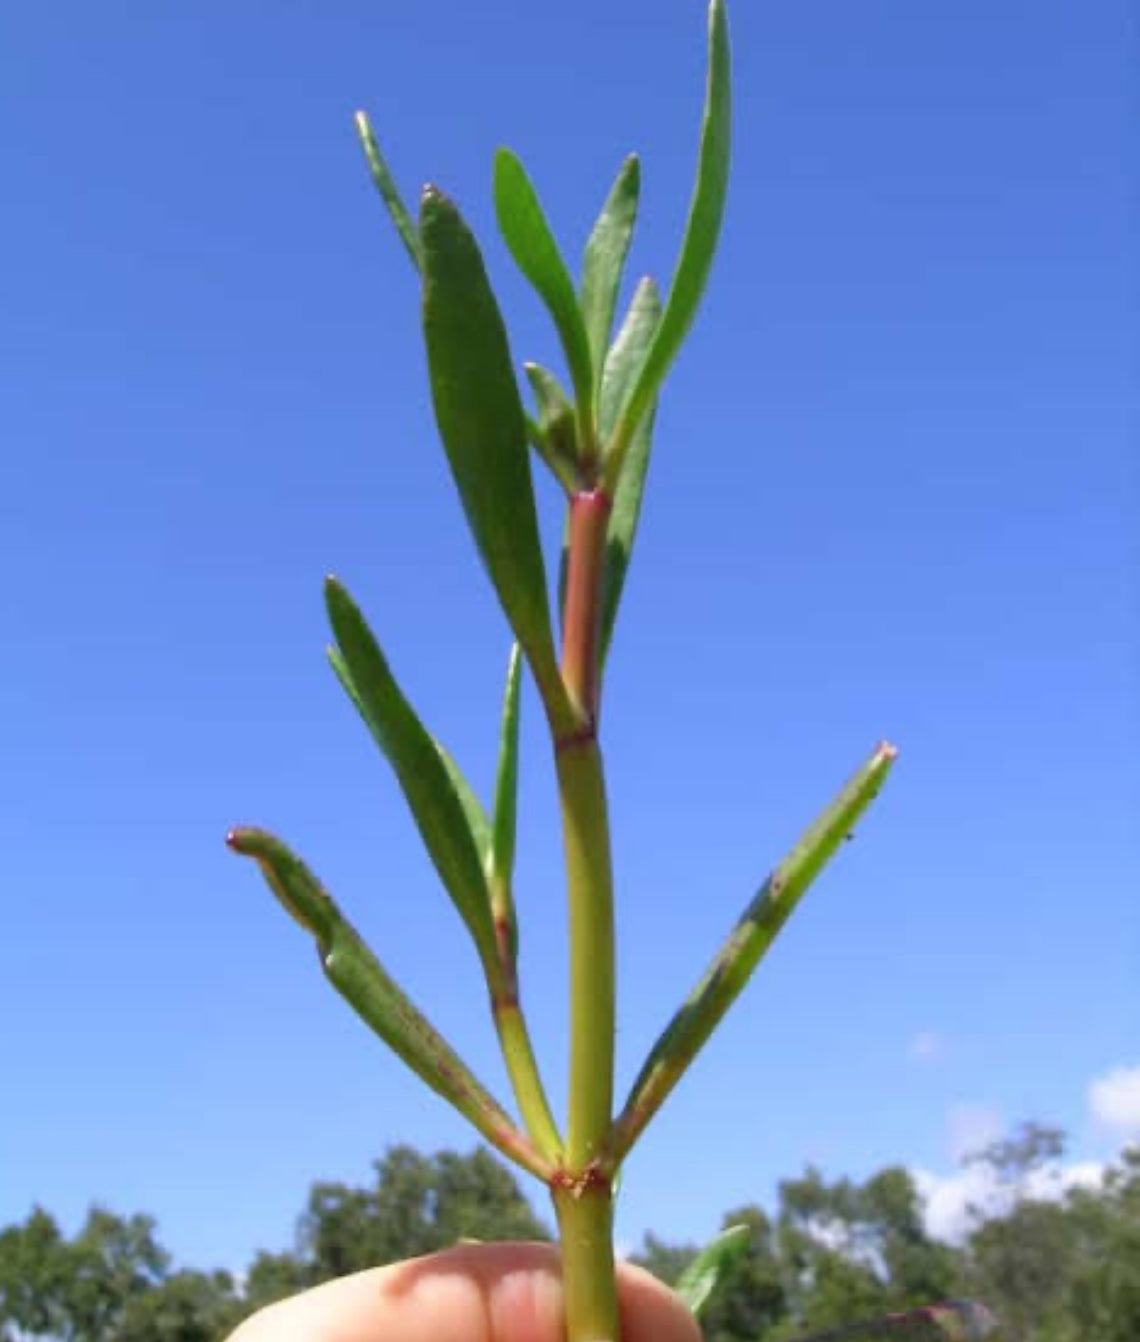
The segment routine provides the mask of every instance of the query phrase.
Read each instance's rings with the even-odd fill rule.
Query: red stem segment
[[[597,718],[599,684],[599,649],[602,589],[606,551],[605,543],[612,501],[602,489],[578,492],[571,498],[567,577],[563,624],[564,638],[561,670],[564,682],[576,707],[592,728]]]

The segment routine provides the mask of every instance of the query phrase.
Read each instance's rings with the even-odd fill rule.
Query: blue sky
[[[366,106],[407,193],[433,179],[457,198],[483,243],[519,358],[557,361],[553,334],[494,232],[490,156],[505,141],[526,161],[568,253],[576,256],[617,163],[633,147],[643,154],[642,220],[629,273],[668,277],[686,210],[703,76],[703,3],[586,0],[570,4],[88,5],[65,1],[9,14],[0,93],[4,161],[2,605],[7,633],[0,669],[0,855],[6,913],[0,973],[0,1223],[41,1202],[73,1227],[90,1200],[154,1212],[175,1255],[195,1265],[243,1265],[257,1246],[284,1247],[311,1180],[362,1180],[387,1143],[470,1147],[469,1131],[374,1042],[321,981],[306,941],[221,840],[234,821],[268,823],[306,854],[394,971],[496,1090],[505,1092],[474,962],[387,773],[324,664],[320,577],[336,570],[363,603],[409,695],[486,792],[507,634],[463,526],[430,418],[413,274],[374,197],[352,135],[351,112]],[[1128,266],[1127,6],[1120,4],[736,4],[734,173],[726,231],[705,307],[664,397],[642,531],[611,659],[605,729],[617,846],[620,949],[620,1089],[770,864],[880,736],[898,741],[902,758],[876,809],[809,899],[628,1167],[618,1235],[694,1238],[810,1161],[855,1176],[899,1160],[947,1179],[963,1146],[1025,1116],[1066,1126],[1079,1162],[1108,1159],[1139,1116],[1126,1101],[1138,1054],[1136,801],[1135,278]],[[525,990],[553,1092],[565,1095],[564,913],[549,753],[528,691],[518,883]],[[558,501],[543,485],[542,524],[555,543]]]

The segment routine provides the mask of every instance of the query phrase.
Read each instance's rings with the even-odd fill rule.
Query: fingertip
[[[701,1342],[701,1336],[696,1320],[677,1294],[646,1270],[633,1264],[621,1263],[618,1270],[619,1308],[622,1331],[622,1342]]]
[[[551,1244],[504,1244],[464,1245],[425,1257],[366,1271],[322,1285],[261,1312],[239,1329],[229,1342],[437,1342],[444,1336],[451,1342],[559,1342],[564,1336],[563,1294],[557,1249]],[[618,1300],[622,1342],[701,1342],[695,1320],[676,1294],[643,1269],[624,1263],[618,1265]]]

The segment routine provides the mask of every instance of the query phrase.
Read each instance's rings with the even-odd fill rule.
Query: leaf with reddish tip
[[[747,983],[809,885],[849,835],[855,823],[878,794],[898,752],[885,742],[878,747],[766,880],[692,992],[657,1041],[637,1078],[615,1127],[610,1156],[620,1163]]]
[[[572,728],[574,720],[560,677],[553,643],[544,564],[540,545],[524,413],[515,380],[505,329],[477,245],[451,200],[429,186],[421,199],[420,232],[424,259],[423,318],[433,402],[439,430],[472,534],[509,622],[528,659],[553,726],[560,732]]]
[[[292,915],[317,938],[324,974],[364,1021],[430,1088],[446,1099],[504,1154],[543,1179],[550,1172],[498,1103],[480,1083],[469,1068],[391,978],[306,865],[284,843],[264,830],[243,827],[232,831],[227,840],[232,850],[256,860],[269,886]]]
[[[616,425],[605,446],[604,484],[612,490],[639,424],[650,410],[662,382],[692,324],[709,275],[720,232],[728,186],[731,121],[731,74],[729,40],[724,0],[711,0],[708,17],[708,71],[696,177],[684,238],[665,308],[650,350],[624,403]]]
[[[592,448],[594,378],[589,339],[575,289],[530,180],[515,153],[503,147],[496,152],[494,170],[494,198],[500,230],[517,265],[541,297],[555,324],[568,366],[584,431],[579,449],[588,452]]]
[[[355,117],[355,124],[369,167],[375,185],[414,266],[417,271],[422,270],[422,249],[415,225],[401,197],[392,174],[381,152],[367,116],[364,112],[358,112]]]
[[[430,858],[459,913],[470,930],[485,966],[494,962],[495,947],[486,880],[475,834],[448,766],[434,741],[401,691],[365,619],[343,586],[333,577],[326,581],[326,603],[337,647],[330,651],[330,662],[395,773]]]
[[[600,371],[603,367],[616,304],[617,295],[637,213],[640,184],[640,169],[637,155],[629,155],[623,163],[593,228],[585,250],[581,286],[581,307],[587,331],[594,368]]]
[[[878,1319],[830,1329],[795,1339],[794,1342],[1000,1342],[1000,1327],[995,1317],[984,1305],[971,1301],[954,1301],[891,1314]]]
[[[715,1293],[728,1272],[747,1250],[751,1239],[750,1226],[739,1223],[724,1230],[702,1250],[683,1272],[675,1287],[676,1292],[694,1315],[698,1316]]]

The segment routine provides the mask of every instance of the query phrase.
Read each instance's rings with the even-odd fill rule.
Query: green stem
[[[595,1164],[605,1148],[612,1120],[615,1000],[613,897],[608,811],[601,754],[597,740],[599,631],[609,499],[601,490],[576,494],[571,502],[561,675],[570,699],[580,717],[576,730],[555,740],[557,774],[563,822],[569,910],[571,1020],[570,1091],[565,1163],[553,1187],[560,1232],[569,1342],[618,1342],[618,1317],[612,1241],[612,1195],[608,1179],[599,1175]]]
[[[618,1342],[619,1328],[612,1235],[612,1193],[607,1182],[581,1188],[555,1186],[554,1201],[562,1249],[564,1302],[567,1342]]]
[[[596,742],[592,740],[562,748],[556,761],[562,808],[569,902],[571,1025],[570,1094],[567,1130],[566,1162],[570,1171],[580,1175],[599,1154],[608,1134],[612,1116],[615,998],[613,905],[608,818],[601,758]]]
[[[567,1131],[567,1163],[571,1174],[581,1174],[598,1153],[611,1124],[614,1039],[614,943],[611,860],[607,804],[601,754],[597,739],[598,692],[598,645],[609,499],[601,490],[579,492],[571,501],[568,534],[568,555],[563,627],[562,679],[581,720],[578,731],[556,742],[556,763],[562,813],[569,907],[571,1014],[570,1104]]]
[[[492,996],[492,1009],[501,1049],[519,1112],[529,1136],[541,1155],[553,1165],[558,1166],[562,1161],[563,1145],[541,1078],[518,993],[517,973],[508,929],[496,918],[496,933],[500,933],[500,961],[487,976]]]
[[[556,1166],[561,1161],[563,1146],[539,1072],[524,1015],[517,1002],[505,1002],[495,1009],[495,1022],[502,1052],[520,1115],[532,1141],[542,1156]]]

